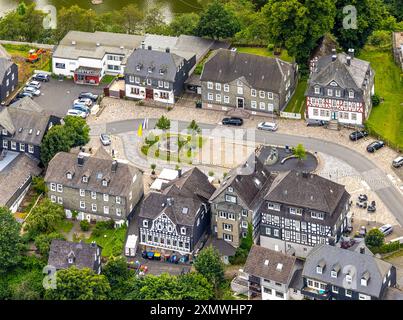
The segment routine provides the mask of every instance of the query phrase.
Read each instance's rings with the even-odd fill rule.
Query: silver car
[[[28,92],[34,95],[35,96],[40,96],[41,92],[41,91],[36,88],[29,86],[25,87],[23,90],[24,92]]]
[[[106,146],[110,145],[111,143],[111,139],[109,135],[105,134],[101,134],[100,136],[100,140],[103,145]]]
[[[382,226],[378,229],[386,236],[392,233],[393,232],[393,228],[392,225],[388,224],[386,224]]]
[[[28,82],[26,86],[28,87],[32,87],[38,89],[40,89],[41,85],[41,83],[37,81],[33,80],[32,80]]]
[[[257,128],[261,130],[272,131],[276,131],[278,129],[278,125],[276,123],[270,122],[262,122],[258,124]]]

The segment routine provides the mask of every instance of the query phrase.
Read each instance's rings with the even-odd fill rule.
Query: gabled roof
[[[383,280],[392,266],[391,264],[367,254],[363,254],[353,251],[323,244],[313,248],[307,256],[303,270],[303,276],[307,278],[316,279],[320,281],[340,287],[346,288],[345,277],[348,271],[352,277],[352,282],[357,288],[353,290],[375,297],[380,297]],[[337,264],[341,265],[337,278],[332,278],[330,272],[332,267]],[[316,273],[316,268],[320,260],[324,261],[324,266],[321,274]],[[368,277],[367,286],[361,285],[361,277]]]
[[[332,214],[338,206],[343,196],[347,193],[345,187],[332,181],[311,173],[306,174],[295,171],[282,172],[277,176],[272,184],[270,189],[265,196],[265,200],[297,206]]]
[[[1,83],[6,73],[13,64],[14,64],[10,57],[0,57],[0,81]]]
[[[274,178],[274,177],[257,156],[253,153],[249,157],[245,163],[230,171],[222,182],[220,186],[211,197],[209,201],[214,201],[219,195],[229,187],[233,188],[235,193],[242,199],[249,208],[253,208],[262,198],[265,193],[270,186]]]
[[[102,248],[95,244],[91,244],[80,242],[78,243],[61,240],[53,240],[50,247],[48,262],[48,265],[53,266],[58,270],[61,269],[66,269],[74,265],[75,266],[80,269],[84,268],[88,268],[92,270],[95,270],[98,263],[95,257],[97,257],[97,251],[99,248],[99,255],[101,255]],[[69,257],[75,259],[71,265],[68,261]]]
[[[312,85],[317,84],[323,86],[327,86],[330,82],[334,81],[343,88],[350,88],[356,90],[362,89],[364,81],[367,76],[367,71],[369,70],[370,66],[369,62],[354,57],[351,60],[351,66],[347,65],[347,59],[348,55],[344,53],[338,53],[335,61],[332,61],[332,54],[321,58],[316,62],[317,66],[317,71],[311,74],[310,82]]]
[[[267,57],[244,53],[234,52],[230,50],[223,49],[219,49],[205,63],[201,77],[201,81],[209,81],[223,83],[228,83],[241,78],[245,81],[253,88],[268,91],[279,92],[284,81],[283,78],[287,73],[293,74],[294,70],[294,65],[276,58]]]
[[[254,276],[288,285],[292,279],[295,271],[296,257],[287,255],[280,252],[276,251],[256,245],[253,245],[250,251],[244,267],[244,272]]]
[[[208,181],[208,177],[196,167],[186,172],[180,177],[170,182],[168,185],[164,186],[162,192],[151,192],[145,197],[140,210],[139,216],[143,218],[154,219],[163,212],[176,224],[191,226],[194,225],[196,215],[201,205],[207,202],[209,198],[216,188]]]

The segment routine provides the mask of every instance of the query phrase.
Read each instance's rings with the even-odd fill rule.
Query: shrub
[[[384,254],[393,252],[399,250],[401,246],[400,245],[399,241],[395,241],[390,243],[381,245],[380,247],[370,247],[370,250],[375,254],[379,253],[380,254]]]
[[[268,44],[267,49],[269,51],[273,51],[274,49],[274,44]]]
[[[379,105],[381,101],[381,99],[379,95],[378,94],[374,94],[371,98],[372,102],[372,105],[375,107]]]
[[[52,240],[57,239],[64,240],[64,237],[60,234],[56,232],[52,232],[54,233],[46,234],[41,234],[36,237],[35,238],[34,242],[38,252],[44,257],[47,257],[50,249],[50,247]]]
[[[365,239],[365,244],[370,247],[380,247],[383,245],[384,241],[384,235],[379,229],[375,228],[373,229],[372,229],[366,234]]]
[[[33,177],[32,180],[32,186],[34,190],[38,193],[45,193],[47,190],[45,182],[43,177]]]
[[[80,227],[83,232],[84,230],[84,232],[89,230],[90,226],[90,222],[89,224],[88,220],[82,220],[80,223]]]
[[[379,47],[384,47],[390,45],[391,45],[391,32],[382,30],[376,30],[378,31],[374,31],[370,37],[368,39],[368,43],[371,45]]]
[[[115,224],[113,220],[109,219],[111,220],[105,221],[101,221],[97,222],[94,229],[92,233],[93,236],[98,237],[102,235],[102,233],[106,231],[107,230],[114,229]]]

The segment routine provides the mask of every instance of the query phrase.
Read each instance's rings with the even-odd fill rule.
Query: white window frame
[[[92,212],[96,212],[97,210],[97,204],[93,204],[95,203],[91,204],[91,208]]]
[[[120,196],[116,196],[115,200],[116,204],[121,204],[121,197]]]
[[[120,208],[116,208],[116,212],[115,210],[117,216],[121,216],[122,214],[122,209]]]
[[[264,99],[266,96],[265,92],[261,90],[259,92],[259,97]]]
[[[214,100],[214,96],[213,93],[209,93],[207,94],[207,98],[209,101],[213,101]]]
[[[97,193],[93,191],[91,191],[91,199],[92,199],[96,200],[97,198]]]
[[[103,209],[104,214],[109,214],[109,206],[104,206]]]
[[[82,201],[81,199],[80,203],[80,207],[81,209],[85,209],[85,201]]]
[[[256,109],[257,107],[257,102],[255,101],[251,101],[251,108]]]
[[[32,154],[34,153],[34,146],[29,144],[28,147],[28,152]]]
[[[221,83],[215,83],[215,88],[217,91],[221,91]]]
[[[109,195],[107,194],[103,194],[103,200],[106,202],[110,201],[109,200]]]
[[[213,89],[214,87],[213,82],[207,82],[207,88],[209,89]]]
[[[237,203],[237,199],[236,196],[234,196],[226,194],[225,196],[225,200],[226,202],[235,203],[235,204]]]
[[[252,97],[256,97],[256,93],[257,95],[256,90],[257,89],[251,89],[251,95]]]
[[[230,102],[230,97],[228,96],[224,96],[224,103],[229,104]]]
[[[186,227],[181,227],[180,231],[181,233],[181,235],[186,235]]]
[[[224,90],[224,92],[229,92],[229,85],[228,84],[224,84],[223,88]]]

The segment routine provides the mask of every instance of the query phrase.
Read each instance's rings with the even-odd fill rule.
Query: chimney
[[[351,58],[352,60],[351,56],[347,56],[346,58],[346,62],[348,66],[351,66]]]
[[[170,48],[168,46],[165,51],[167,52],[165,53],[170,53]]]
[[[152,46],[148,46],[148,50],[152,50]]]
[[[72,45],[76,45],[76,41],[73,40],[71,43]]]
[[[352,58],[354,58],[355,50],[353,48],[349,48],[351,49],[348,49],[348,55]]]
[[[141,48],[144,49],[145,49],[145,43],[144,39],[141,43]]]
[[[334,53],[332,56],[332,62],[336,61],[337,57],[336,53],[335,55]]]
[[[77,157],[77,162],[78,166],[82,167],[84,164],[84,155],[81,153],[79,153]]]
[[[116,160],[113,160],[112,163],[111,171],[114,173],[117,171],[118,163]]]

